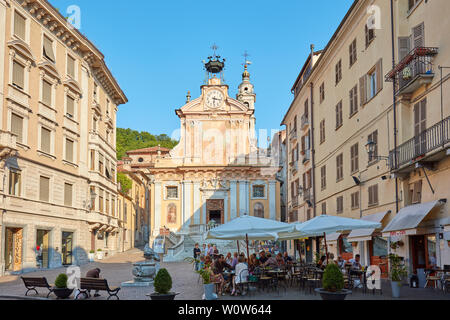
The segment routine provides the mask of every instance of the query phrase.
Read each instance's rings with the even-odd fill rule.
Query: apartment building
[[[104,62],[104,56],[85,36],[71,26],[61,14],[45,0],[22,0],[8,1],[0,0],[0,62],[2,66],[0,74],[1,178],[0,189],[0,274],[83,263],[87,261],[88,251],[101,248],[112,255],[118,248],[117,189],[115,178],[116,174],[116,114],[118,105],[126,103],[127,99]]]
[[[445,200],[448,196],[448,129],[449,103],[443,98],[441,107],[440,98],[441,82],[437,65],[448,66],[450,56],[447,50],[448,37],[442,31],[450,4],[444,0],[428,1],[393,0],[393,28],[391,28],[391,1],[356,0],[323,51],[311,53],[293,87],[294,99],[282,123],[292,132],[291,142],[309,135],[305,148],[310,150],[310,161],[306,158],[290,178],[288,200],[295,212],[296,204],[300,222],[320,213],[382,222],[382,229],[327,235],[328,250],[347,259],[359,253],[365,265],[374,264],[379,265],[383,274],[387,271],[387,253],[396,252],[404,258],[412,272],[436,264],[441,266],[448,263],[449,256],[448,227],[449,211]],[[311,261],[313,255],[308,250],[323,251],[324,238],[306,240],[306,258]],[[300,119],[306,118],[306,113],[310,122],[301,132],[294,133]],[[297,160],[295,144],[289,143],[288,156],[293,163]],[[443,92],[448,91],[448,76],[444,76],[442,82]],[[395,65],[392,62],[392,38],[394,38]],[[312,61],[312,71],[307,70]],[[393,88],[394,75],[397,82]],[[410,218],[415,214],[421,218]]]

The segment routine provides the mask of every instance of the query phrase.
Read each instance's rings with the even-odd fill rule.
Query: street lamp
[[[375,153],[377,145],[371,138],[369,138],[367,143],[365,146],[369,156],[369,162],[375,160],[385,160],[388,166],[391,167],[390,160],[389,162],[390,158],[387,156],[383,156],[375,155]]]

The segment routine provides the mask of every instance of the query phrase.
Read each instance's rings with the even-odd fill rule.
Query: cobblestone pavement
[[[131,271],[133,262],[144,260],[142,250],[133,249],[124,253],[120,253],[106,259],[81,266],[82,275],[94,267],[98,267],[102,270],[101,276],[107,279],[110,286],[120,286],[122,282],[128,281],[132,279]],[[175,263],[161,263],[161,267],[166,268],[172,276],[173,286],[172,291],[180,293],[175,299],[179,300],[200,300],[204,291],[198,275],[194,273],[191,265],[183,262]],[[253,290],[244,297],[240,296],[234,297],[228,295],[219,297],[220,300],[299,300],[321,300],[320,295],[289,287],[285,290],[282,286],[279,290],[259,291]],[[450,293],[444,294],[441,290],[429,289],[413,289],[406,286],[402,288],[402,299],[407,300],[450,300]],[[0,301],[2,296],[14,296],[23,297],[26,291],[19,274],[0,277]],[[383,294],[368,292],[364,294],[360,288],[347,297],[348,300],[392,300],[390,284],[387,280],[382,283]],[[119,296],[121,300],[148,300],[147,294],[153,292],[153,287],[122,287]],[[64,267],[59,269],[47,270],[25,274],[29,276],[45,276],[51,284],[59,273],[65,272]],[[48,291],[42,287],[38,297],[45,297]],[[101,297],[90,299],[106,300],[107,293],[103,292]]]

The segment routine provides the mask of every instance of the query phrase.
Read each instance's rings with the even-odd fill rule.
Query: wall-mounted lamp
[[[361,183],[361,181],[359,180],[360,179],[354,176],[352,176],[353,179],[356,185],[360,185]]]

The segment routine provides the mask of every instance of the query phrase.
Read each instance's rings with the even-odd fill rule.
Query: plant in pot
[[[169,273],[166,268],[161,268],[158,272],[154,280],[154,286],[155,292],[149,295],[152,300],[173,300],[178,293],[170,292],[172,285],[172,279]]]
[[[322,280],[322,288],[316,288],[315,291],[319,293],[323,300],[345,300],[347,294],[351,294],[351,290],[344,289],[344,278],[342,272],[336,264],[330,262],[327,266],[324,272]]]
[[[94,261],[95,257],[95,252],[94,250],[90,250],[90,251],[88,255],[89,261],[92,262]]]
[[[61,273],[56,278],[54,286],[53,291],[58,298],[59,299],[65,299],[69,297],[72,293],[74,289],[73,288],[71,289],[67,288],[67,284],[68,276],[65,274]]]
[[[399,298],[403,280],[408,274],[407,269],[403,262],[401,257],[400,257],[396,254],[391,254],[389,255],[390,267],[390,275],[392,291],[392,297],[397,298]]]
[[[201,269],[195,272],[201,276],[204,286],[204,299],[207,300],[216,300],[218,296],[214,293],[215,289],[215,284],[211,282],[211,270],[208,268],[204,268],[206,269]]]
[[[102,249],[97,249],[97,259],[102,260],[103,258],[103,253]]]

